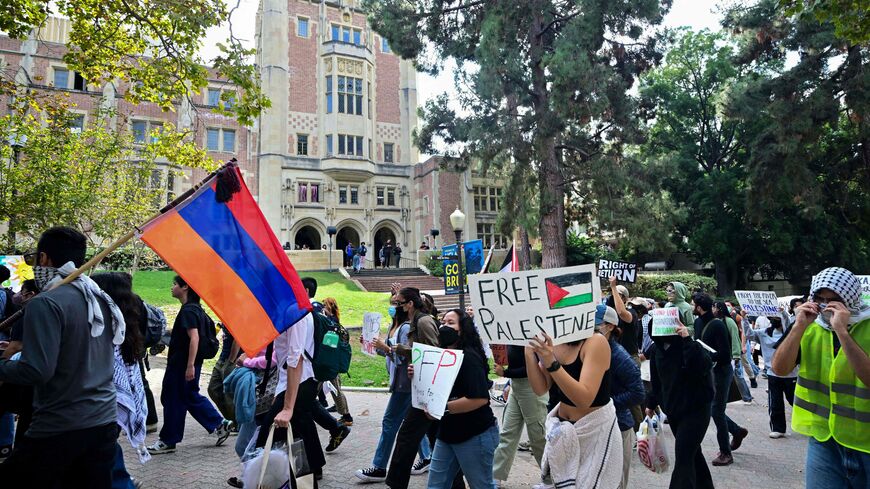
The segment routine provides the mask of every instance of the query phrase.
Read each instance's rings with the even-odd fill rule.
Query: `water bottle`
[[[333,331],[328,331],[324,336],[322,343],[324,345],[333,348],[337,348],[339,341],[339,337],[337,333]]]

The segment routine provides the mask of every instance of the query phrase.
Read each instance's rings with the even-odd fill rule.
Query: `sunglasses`
[[[27,253],[23,255],[24,262],[29,266],[35,266],[38,255],[38,253],[36,252],[30,252],[32,253]]]
[[[402,306],[407,304],[411,302],[413,302],[409,300],[405,300],[407,301],[397,301],[396,304]]]

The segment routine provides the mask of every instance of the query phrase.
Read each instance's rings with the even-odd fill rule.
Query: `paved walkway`
[[[710,467],[718,489],[741,489],[746,487],[783,488],[805,488],[803,471],[806,451],[806,439],[801,434],[778,440],[769,439],[766,393],[766,380],[759,379],[759,388],[753,390],[757,402],[749,407],[739,402],[729,405],[728,412],[734,421],[750,429],[750,435],[734,455],[735,463],[728,467]],[[175,453],[155,456],[144,466],[139,465],[128,443],[124,443],[129,472],[148,489],[227,489],[226,478],[239,474],[239,464],[233,448],[235,438],[231,437],[223,447],[215,447],[214,442],[192,418],[188,417],[184,439]],[[332,454],[326,454],[327,462],[319,488],[331,489],[355,487],[357,479],[353,475],[357,469],[370,466],[380,432],[380,423],[388,394],[350,391],[347,396],[355,422],[350,437]],[[538,481],[538,470],[530,453],[519,452],[510,477],[505,487],[511,489],[528,488]],[[649,472],[634,456],[629,487],[651,489],[668,487],[670,475]],[[715,426],[711,422],[702,449],[708,461],[716,455]],[[157,399],[163,372],[162,368],[154,368],[147,374]],[[425,488],[426,476],[412,476],[411,489]],[[669,452],[673,461],[673,436],[666,427]],[[325,446],[329,436],[321,431],[321,440]],[[206,393],[207,378],[202,378],[202,393]],[[156,440],[156,435],[149,435],[148,444]],[[501,417],[502,408],[495,408],[496,416]],[[386,486],[375,484],[368,487],[378,489]]]

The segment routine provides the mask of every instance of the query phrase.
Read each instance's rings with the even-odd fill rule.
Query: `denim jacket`
[[[634,427],[634,420],[629,407],[642,403],[645,396],[645,391],[641,380],[639,367],[624,348],[612,337],[609,342],[611,349],[610,379],[611,385],[611,396],[614,402],[619,427],[621,432]]]

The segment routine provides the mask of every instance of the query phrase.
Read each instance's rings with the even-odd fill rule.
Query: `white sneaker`
[[[753,405],[753,401],[751,400],[749,401],[742,401],[744,405]]]
[[[545,483],[538,483],[533,486],[533,489],[554,489],[555,487],[554,485]]]
[[[231,431],[234,426],[234,422],[225,419],[221,423],[214,431],[209,435],[217,439],[215,445],[220,447],[226,440],[230,435]]]
[[[786,437],[786,435],[785,433],[775,432],[771,432],[770,431],[769,436],[771,439],[777,439]]]
[[[147,447],[148,452],[153,455],[156,454],[160,454],[171,453],[176,451],[176,445],[168,445],[159,439],[157,442],[152,445]]]

